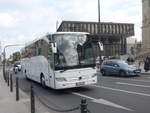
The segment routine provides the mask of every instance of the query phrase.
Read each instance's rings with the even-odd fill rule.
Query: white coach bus
[[[21,61],[22,69],[26,77],[27,78],[35,81],[40,83],[44,86],[47,86],[54,89],[60,89],[77,87],[94,84],[97,83],[96,65],[95,60],[97,56],[98,52],[95,50],[98,50],[99,46],[97,44],[93,44],[91,38],[92,37],[89,37],[88,33],[75,32],[55,32],[57,33],[47,35],[34,41],[29,44],[28,44],[23,48],[21,53],[22,57]]]

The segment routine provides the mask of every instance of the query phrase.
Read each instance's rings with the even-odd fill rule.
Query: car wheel
[[[41,77],[41,83],[42,87],[46,88],[45,87],[46,85],[45,84],[45,78],[42,74]]]
[[[106,76],[106,72],[103,70],[101,70],[101,74],[104,76]]]
[[[122,77],[126,76],[126,72],[124,71],[120,71],[119,75]]]

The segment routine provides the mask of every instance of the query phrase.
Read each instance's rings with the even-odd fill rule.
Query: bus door
[[[50,43],[49,45],[48,52],[48,59],[47,57],[48,61],[48,65],[49,79],[49,83],[50,87],[54,88],[55,84],[54,86],[55,82],[54,84],[55,81],[53,80],[55,80],[54,69],[54,55],[55,53],[56,51],[56,47],[54,47],[54,43]],[[54,48],[55,50],[55,52],[54,52]]]

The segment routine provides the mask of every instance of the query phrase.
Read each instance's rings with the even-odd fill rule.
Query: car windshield
[[[121,66],[125,67],[129,66],[128,63],[127,63],[124,61],[117,61],[120,67]]]
[[[57,34],[58,35],[54,35],[53,38],[57,45],[57,53],[55,55],[55,69],[60,69],[77,68],[82,67],[95,66],[95,59],[93,51],[92,44],[90,40],[90,36],[88,39],[87,35],[81,34],[65,34],[61,35]]]
[[[19,60],[18,62],[15,62],[15,65],[20,65],[20,64]]]

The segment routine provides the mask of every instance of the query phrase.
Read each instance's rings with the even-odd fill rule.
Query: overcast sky
[[[4,45],[13,44],[23,44],[33,40],[34,39],[45,34],[49,32],[55,32],[56,30],[56,24],[57,20],[60,24],[62,20],[88,21],[96,21],[98,20],[97,11],[97,0],[0,0],[0,38],[1,44],[4,48]],[[135,25],[135,35],[134,37],[141,41],[141,33],[142,11],[142,5],[141,0],[100,0],[101,2],[101,21],[106,22],[115,22],[130,23],[134,23]],[[12,48],[7,48],[7,53],[10,54],[15,50],[19,48],[20,47],[10,47]]]

